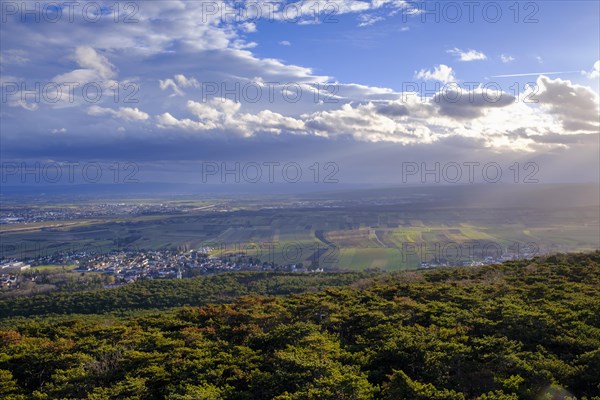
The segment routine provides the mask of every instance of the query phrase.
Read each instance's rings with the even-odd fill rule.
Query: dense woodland
[[[557,255],[493,266],[387,273],[318,274],[310,275],[251,273],[222,275],[178,281],[149,281],[110,290],[52,294],[2,300],[0,304],[0,399],[276,399],[280,400],[421,399],[600,399],[600,252],[586,254]]]
[[[170,279],[161,279],[141,281],[114,289],[101,289],[86,291],[64,292],[56,292],[42,296],[18,297],[0,299],[0,318],[11,316],[29,316],[47,314],[66,314],[81,313],[86,314],[116,311],[147,309],[161,309],[179,306],[197,306],[213,303],[230,302],[243,295],[282,295],[314,291],[328,287],[345,285],[373,275],[365,273],[318,273],[308,274],[248,272],[226,273],[180,280]]]

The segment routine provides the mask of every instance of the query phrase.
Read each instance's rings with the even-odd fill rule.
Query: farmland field
[[[518,190],[501,187],[472,187],[374,190],[370,191],[337,192],[286,198],[239,198],[200,200],[145,200],[146,204],[160,203],[176,207],[185,206],[187,211],[160,215],[119,215],[61,221],[54,221],[0,225],[1,257],[25,259],[65,252],[88,252],[103,253],[120,250],[185,249],[207,249],[212,256],[223,257],[244,254],[267,262],[279,264],[306,264],[330,270],[360,270],[370,268],[393,270],[418,267],[421,263],[441,259],[461,262],[493,256],[529,256],[560,251],[584,251],[598,249],[600,245],[600,221],[597,186],[541,186]]]
[[[2,256],[24,258],[64,251],[107,252],[122,249],[163,249],[183,247],[190,248],[210,247],[214,255],[220,256],[242,252],[265,261],[281,264],[296,263],[321,263],[327,269],[354,269],[377,268],[391,270],[414,267],[430,258],[454,255],[465,250],[456,247],[467,246],[481,249],[486,245],[489,251],[500,248],[539,253],[554,251],[569,251],[592,250],[598,248],[598,216],[596,207],[558,210],[552,209],[532,215],[525,210],[493,210],[494,217],[490,219],[491,210],[483,209],[454,210],[450,213],[414,209],[405,211],[373,206],[361,210],[333,209],[305,209],[247,210],[222,213],[208,212],[192,212],[185,215],[163,216],[159,218],[133,217],[126,220],[108,218],[79,224],[21,230],[1,230]]]

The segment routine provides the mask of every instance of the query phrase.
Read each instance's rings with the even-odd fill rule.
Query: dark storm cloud
[[[391,117],[396,117],[407,116],[409,113],[408,108],[404,105],[396,103],[390,103],[386,104],[381,104],[377,105],[377,112],[380,114]]]
[[[599,109],[598,96],[590,88],[573,84],[569,81],[560,79],[553,80],[545,76],[541,76],[538,81],[539,92],[534,94],[532,98],[541,105],[547,108],[549,112],[560,118],[565,129],[571,131],[588,131],[597,132],[599,128]]]
[[[493,90],[479,89],[468,91],[457,87],[444,90],[437,94],[432,99],[432,103],[438,107],[439,114],[453,118],[460,119],[470,119],[477,118],[483,115],[487,109],[505,107],[515,102],[515,97],[507,93]]]

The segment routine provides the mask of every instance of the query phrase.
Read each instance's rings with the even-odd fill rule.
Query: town
[[[31,223],[36,223],[50,221],[69,221],[90,218],[125,215],[139,216],[144,215],[176,214],[183,213],[189,210],[189,207],[167,203],[145,204],[121,203],[100,203],[96,204],[87,204],[75,206],[54,206],[34,207],[12,206],[4,204],[0,210],[0,225]]]
[[[299,273],[323,272],[325,268],[314,261],[303,263],[278,264],[274,262],[267,262],[256,257],[238,247],[233,252],[223,252],[223,248],[205,246],[198,249],[154,250],[119,250],[101,254],[88,250],[61,252],[50,255],[41,255],[30,260],[0,259],[0,287],[4,290],[19,289],[22,281],[35,282],[40,269],[45,270],[52,268],[68,274],[92,275],[101,276],[104,288],[118,287],[141,280],[156,279],[180,279],[203,275],[227,272],[246,271],[293,272]],[[429,260],[420,262],[417,268],[422,269],[457,266],[479,266],[497,264],[508,260],[529,259],[537,254],[526,252],[519,254],[505,251],[502,255],[477,258],[472,257],[468,260],[453,260],[435,257]],[[333,270],[342,271],[339,267]]]
[[[101,274],[111,279],[106,279],[105,288],[115,287],[147,279],[180,279],[223,272],[244,271],[282,271],[303,273],[308,272],[323,272],[323,269],[313,265],[307,266],[301,263],[297,264],[281,265],[265,262],[242,252],[223,255],[219,257],[209,255],[214,249],[210,247],[204,247],[197,250],[130,250],[116,251],[104,254],[97,254],[86,251],[78,251],[40,256],[26,261],[19,261],[12,259],[6,259],[0,260],[0,287],[7,289],[18,289],[23,280],[35,281],[36,267],[47,269],[53,266],[73,274]]]

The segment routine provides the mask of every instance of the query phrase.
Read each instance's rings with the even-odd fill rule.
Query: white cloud
[[[203,120],[206,120],[212,122],[216,122],[220,120],[226,120],[232,118],[239,110],[242,104],[226,98],[222,99],[218,99],[214,98],[209,102],[202,102],[188,101],[187,108],[196,116]]]
[[[164,129],[169,128],[173,128],[194,131],[204,131],[216,128],[215,126],[211,125],[208,126],[203,123],[198,121],[194,121],[190,119],[178,119],[176,118],[168,112],[167,112],[157,116],[156,117],[157,126]]]
[[[107,80],[116,76],[116,69],[114,65],[110,63],[106,57],[97,53],[92,47],[86,46],[78,46],[75,51],[75,59],[79,66],[96,72],[100,78]]]
[[[300,131],[305,127],[303,122],[291,117],[287,117],[269,110],[263,110],[255,114],[245,113],[240,113],[241,104],[229,99],[213,99],[207,102],[188,101],[186,109],[198,119],[194,120],[188,118],[178,119],[169,113],[164,113],[156,117],[158,128],[176,128],[191,131],[201,131],[218,130],[241,136],[248,137],[260,132],[266,132],[278,134],[285,130],[289,132]]]
[[[413,122],[401,116],[402,112],[398,112],[398,117],[388,111],[381,112],[381,105],[370,102],[354,106],[345,103],[340,109],[320,112],[304,116],[307,120],[306,125],[315,135],[329,137],[344,135],[350,135],[356,140],[377,142],[385,141],[408,144],[413,143],[429,143],[435,140],[430,129],[426,125]],[[398,103],[386,103],[387,107],[393,109],[393,105]]]
[[[245,22],[239,25],[241,30],[245,32],[250,33],[256,32],[257,28],[256,29],[256,24],[252,22]]]
[[[506,54],[501,54],[500,58],[503,63],[509,63],[515,60],[515,58],[510,55]]]
[[[174,92],[169,96],[183,96],[185,93],[179,87],[189,88],[187,87],[199,88],[200,84],[194,77],[188,78],[182,74],[178,74],[174,76],[174,80],[169,78],[165,80],[159,80],[159,89],[164,90],[171,88]]]
[[[10,49],[2,52],[0,52],[0,66],[9,65],[23,65],[31,61],[27,57],[25,51],[21,50],[14,49]]]
[[[148,114],[136,108],[125,107],[121,107],[117,110],[112,110],[114,109],[100,107],[96,105],[92,105],[94,106],[89,107],[87,113],[92,116],[99,116],[110,115],[116,118],[131,121],[143,121],[149,118]]]
[[[53,85],[58,85],[56,97],[60,100],[54,102],[50,101],[45,103],[54,107],[69,107],[89,103],[88,99],[83,97],[85,95],[92,97],[98,96],[100,101],[102,97],[109,98],[113,96],[118,97],[117,91],[131,82],[119,82],[114,79],[117,77],[117,69],[105,56],[100,54],[94,49],[88,46],[79,46],[75,50],[71,57],[81,68],[62,74],[53,77],[50,81]],[[87,84],[93,84],[92,90],[84,93],[82,89]]]
[[[32,99],[35,95],[35,93],[31,91],[19,91],[13,95],[15,96],[7,96],[6,100],[8,107],[19,107],[24,109],[28,111],[37,111],[39,108],[39,104],[35,102],[27,102],[28,94]]]
[[[519,101],[506,92],[487,90],[481,87],[470,90],[457,88],[454,92],[446,89],[431,97],[422,98],[417,94],[403,93],[402,99],[347,103],[333,109],[307,112],[297,116],[286,116],[268,109],[252,113],[242,112],[242,105],[233,101],[216,99],[203,103],[188,100],[186,108],[193,118],[176,118],[170,113],[164,113],[156,117],[157,126],[164,129],[234,135],[248,137],[264,132],[275,134],[290,133],[332,138],[338,136],[349,136],[359,141],[378,142],[384,141],[405,144],[431,143],[452,138],[461,138],[490,149],[518,151],[531,151],[542,148],[564,147],[573,142],[572,133],[589,134],[594,126],[593,118],[597,116],[598,98],[591,90],[559,79],[553,81],[546,77],[539,77],[538,83],[542,89],[537,96],[538,104]],[[520,98],[533,99],[532,93],[522,93]]]
[[[137,108],[124,107],[120,107],[118,111],[113,115],[118,118],[127,120],[136,121],[141,121],[146,120],[150,117],[148,114],[142,111]]]
[[[51,130],[51,133],[55,134],[60,133],[66,133],[67,131],[67,129],[65,128],[56,128]]]
[[[193,77],[189,78],[186,78],[185,75],[181,74],[177,74],[176,76],[175,74],[175,79],[178,85],[182,87],[190,87],[199,88],[200,86],[199,82]]]
[[[111,85],[115,83],[114,79],[117,74],[116,67],[104,56],[99,54],[92,48],[88,46],[79,46],[74,51],[73,58],[81,68],[61,75],[55,76],[52,81],[58,83],[76,83],[83,84],[92,82],[105,85]]]
[[[38,110],[39,107],[38,104],[34,103],[27,103],[26,101],[22,100],[18,100],[17,103],[17,105],[24,109],[28,111],[34,111]]]
[[[593,70],[589,72],[583,71],[582,70],[582,74],[586,76],[590,79],[594,79],[600,77],[600,60],[599,60],[594,63]]]
[[[487,56],[483,53],[475,50],[470,49],[466,51],[464,51],[458,48],[454,48],[446,51],[448,53],[458,57],[460,61],[467,62],[481,60],[486,60]]]
[[[179,88],[173,79],[167,78],[169,79],[163,80],[159,80],[159,88],[162,90],[167,90],[168,88],[172,88],[173,92],[170,96],[183,96],[184,92],[180,89]]]
[[[364,27],[372,25],[376,23],[385,19],[381,16],[379,16],[368,14],[363,14],[358,16],[359,22],[358,26],[360,27]]]
[[[329,84],[333,80],[330,76],[318,75],[310,68],[288,64],[276,59],[260,58],[248,50],[250,44],[241,35],[242,30],[251,31],[254,27],[233,25],[216,16],[208,16],[201,12],[201,2],[187,2],[175,0],[168,2],[140,2],[139,24],[111,24],[109,29],[102,24],[71,24],[65,32],[59,23],[47,29],[41,23],[36,35],[23,31],[27,36],[21,41],[26,47],[33,42],[22,57],[32,58],[28,65],[40,64],[49,59],[37,55],[31,48],[44,50],[58,61],[66,60],[65,54],[76,48],[73,58],[77,63],[76,69],[59,76],[60,81],[88,82],[102,80],[113,83],[119,73],[150,84],[140,85],[144,112],[136,108],[105,108],[100,105],[89,107],[88,114],[132,121],[146,121],[151,113],[157,127],[178,131],[185,130],[185,135],[196,132],[240,135],[247,137],[263,132],[275,134],[289,133],[331,137],[338,135],[349,135],[357,140],[407,143],[429,143],[448,138],[469,138],[490,148],[511,147],[526,149],[550,137],[559,142],[566,135],[593,127],[590,117],[597,101],[590,99],[588,91],[549,80],[541,95],[539,105],[511,102],[510,96],[501,102],[492,104],[483,100],[480,93],[461,90],[460,95],[468,97],[473,96],[473,101],[452,103],[436,97],[399,101],[400,94],[388,88],[373,87],[354,83],[333,83],[335,104],[316,104],[310,92],[305,103],[242,104],[230,101],[201,103],[189,100],[185,95],[201,85],[192,75],[198,76],[204,82],[246,82],[252,79],[256,82],[296,82],[304,90],[312,90],[316,84]],[[364,1],[336,0],[339,14],[351,12],[361,14],[386,7],[397,9],[401,2],[393,0]],[[447,83],[456,82],[453,69],[443,63],[430,70],[415,71],[415,77]],[[457,48],[448,51],[464,61],[485,59],[485,54],[474,50],[463,51]],[[311,0],[300,4],[305,13],[299,24],[313,19],[316,2]],[[39,125],[53,127],[58,116],[49,114]],[[21,25],[13,24],[2,30],[3,37],[8,37]],[[38,104],[15,104],[20,107],[37,110]],[[86,120],[78,131],[85,132]],[[282,19],[281,8],[277,8],[278,18]],[[89,126],[100,126],[94,119]],[[280,45],[291,45],[288,41],[282,40]],[[161,81],[156,85],[159,77],[171,77]],[[104,97],[113,100],[108,92]]]
[[[440,81],[444,83],[455,82],[456,80],[454,73],[452,68],[444,64],[442,64],[435,67],[433,71],[423,69],[415,73],[415,79],[431,80],[435,80]]]
[[[283,46],[291,46],[291,42],[286,40],[282,40],[284,41],[280,41],[279,44]]]

